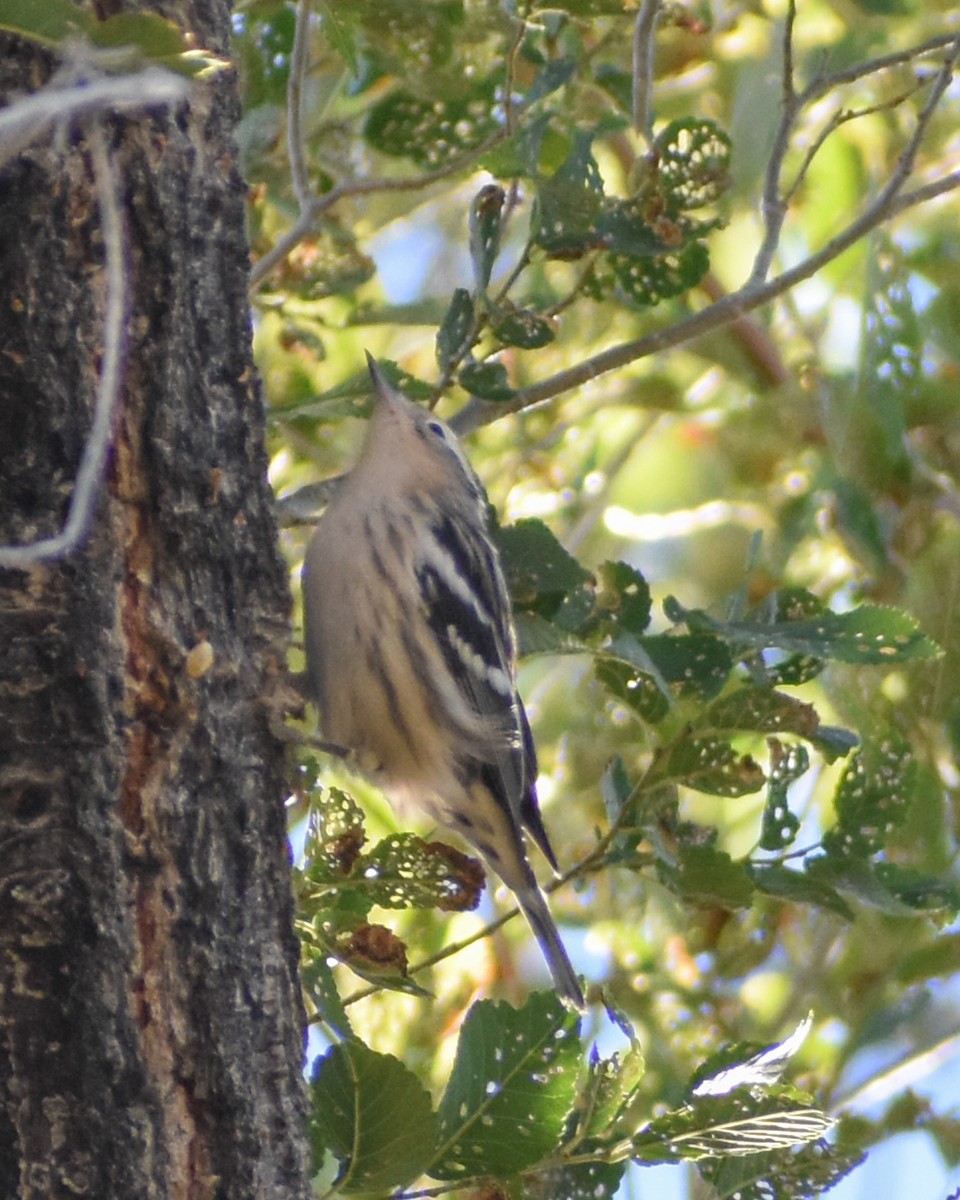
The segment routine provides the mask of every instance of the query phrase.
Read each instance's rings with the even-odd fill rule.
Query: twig
[[[67,519],[60,534],[25,545],[0,547],[0,567],[24,569],[42,561],[63,557],[77,547],[88,534],[103,481],[106,458],[110,443],[123,368],[126,341],[125,328],[129,301],[125,267],[124,234],[116,179],[100,125],[93,122],[88,132],[105,252],[106,298],[104,324],[104,351],[94,408],[93,423],[85,444],[70,501]]]
[[[725,325],[736,318],[779,297],[812,276],[878,226],[914,206],[960,186],[960,172],[954,172],[903,195],[901,190],[912,172],[923,136],[952,78],[954,64],[960,52],[960,38],[949,43],[954,47],[933,79],[929,97],[917,118],[916,126],[895,167],[894,172],[871,204],[854,220],[813,255],[769,280],[761,278],[765,271],[755,265],[746,285],[689,317],[637,339],[611,347],[582,362],[518,392],[508,400],[491,405],[469,404],[450,422],[460,436],[499,416],[519,411],[545,401],[649,355],[667,350]],[[758,258],[772,252],[771,233],[783,220],[774,207]]]
[[[658,15],[661,5],[660,0],[644,0],[635,20],[632,47],[632,117],[634,130],[649,143],[651,139],[653,118],[652,97],[654,70],[655,36]]]
[[[309,32],[311,0],[299,0],[287,93],[287,140],[293,190],[302,214],[309,208],[315,197],[310,185],[303,134],[302,117],[303,86],[308,65]]]

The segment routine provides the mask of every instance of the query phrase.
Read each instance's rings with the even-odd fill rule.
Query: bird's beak
[[[388,399],[393,390],[392,387],[385,375],[379,367],[375,359],[371,356],[369,352],[366,352],[367,363],[370,376],[373,384],[374,390],[378,399]]]

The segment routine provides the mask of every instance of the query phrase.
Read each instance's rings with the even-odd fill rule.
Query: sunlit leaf
[[[454,1067],[439,1108],[438,1150],[427,1171],[440,1180],[454,1180],[476,1174],[509,1177],[538,1162],[553,1149],[569,1114],[574,1098],[580,1063],[579,1020],[551,993],[533,993],[522,1009],[483,1000],[472,1007],[461,1029]]]

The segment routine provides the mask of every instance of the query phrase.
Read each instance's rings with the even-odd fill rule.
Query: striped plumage
[[[442,422],[395,390],[370,360],[376,403],[360,458],[320,520],[308,548],[303,570],[304,616],[308,671],[326,739],[355,752],[359,766],[379,782],[401,812],[416,808],[464,838],[513,891],[543,951],[561,996],[580,1008],[585,1001],[525,852],[523,830],[529,833],[556,870],[556,863],[536,804],[536,752],[515,681],[515,639],[508,596],[495,547],[490,539],[483,491],[453,434]]]

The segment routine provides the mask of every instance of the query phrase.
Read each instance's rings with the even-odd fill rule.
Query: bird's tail
[[[545,896],[537,885],[533,884],[515,893],[518,903],[541,949],[551,973],[559,996],[566,1002],[581,1010],[586,1009],[585,1000],[579,981],[561,940],[557,928],[548,908]]]

